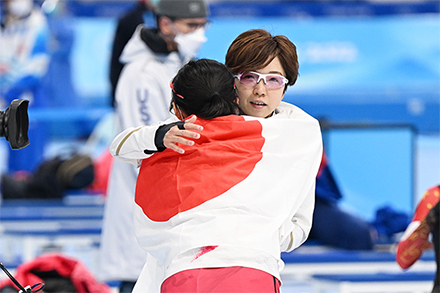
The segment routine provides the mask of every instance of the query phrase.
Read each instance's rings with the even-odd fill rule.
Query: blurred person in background
[[[408,269],[421,257],[424,251],[433,247],[434,249],[436,265],[436,272],[434,278],[432,293],[440,293],[440,205],[440,185],[431,187],[427,190],[419,202],[417,206],[410,224],[409,224],[398,243],[396,251],[396,261],[402,269]]]
[[[329,160],[324,152],[320,168],[317,175],[315,197],[315,208],[313,218],[313,223],[309,238],[316,241],[320,244],[350,250],[373,250],[376,244],[389,244],[393,242],[392,238],[395,234],[403,231],[409,222],[409,218],[406,213],[397,211],[391,206],[384,206],[377,209],[375,218],[371,222],[364,219],[349,211],[344,210],[339,204],[343,197],[333,173]]]
[[[73,25],[74,23],[73,18],[68,8],[68,2],[60,0],[45,0],[42,5],[42,9],[46,16],[51,34],[49,49],[51,53],[51,57],[47,73],[43,80],[43,88],[47,96],[51,106],[58,107],[74,107],[80,105],[80,101],[72,81],[71,55],[75,39],[75,31]]]
[[[3,0],[2,5],[0,36],[0,101],[2,109],[7,107],[12,100],[22,98],[30,101],[30,108],[42,108],[48,105],[47,97],[42,89],[42,79],[46,74],[50,58],[49,47],[50,33],[46,17],[38,6],[31,0]],[[21,170],[28,171],[34,170],[42,159],[47,136],[44,123],[30,120],[29,135],[30,146],[18,152],[9,152],[9,162],[8,171],[12,172]]]
[[[171,100],[171,93],[169,89],[169,84],[173,77],[182,66],[190,60],[195,57],[202,44],[206,41],[205,32],[205,27],[208,22],[209,11],[207,2],[202,0],[160,0],[155,7],[156,14],[157,28],[150,29],[141,24],[137,28],[132,37],[123,50],[120,60],[125,64],[117,84],[115,100],[117,121],[117,133],[130,127],[151,124],[168,119],[171,115],[168,108]],[[105,281],[121,281],[120,292],[131,292],[146,260],[146,253],[137,242],[134,231],[133,215],[134,205],[134,191],[138,170],[133,166],[124,162],[115,160],[112,165],[107,192],[103,223],[99,262],[98,277]]]
[[[110,70],[111,94],[111,105],[115,107],[115,97],[116,85],[124,65],[119,59],[124,48],[132,36],[139,24],[143,24],[149,28],[155,27],[154,5],[159,0],[138,0],[137,4],[129,11],[122,16],[118,21],[116,30],[113,41],[111,56]]]

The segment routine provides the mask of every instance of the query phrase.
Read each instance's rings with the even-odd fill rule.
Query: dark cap
[[[209,8],[207,2],[204,0],[159,0],[156,6],[156,10],[155,10],[158,15],[162,15],[174,18],[201,18],[209,16]]]

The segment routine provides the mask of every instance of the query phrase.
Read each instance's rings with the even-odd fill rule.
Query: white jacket
[[[177,53],[165,54],[154,54],[140,38],[141,25],[139,26],[131,39],[125,47],[120,59],[125,65],[117,85],[116,94],[117,133],[127,128],[140,125],[149,124],[168,119],[171,115],[169,108],[171,97],[171,91],[169,83],[183,64]],[[139,245],[135,236],[133,225],[134,191],[138,170],[133,166],[118,160],[114,160],[110,175],[103,221],[98,274],[99,279],[105,281],[117,280],[136,281],[145,262],[146,253]]]
[[[269,119],[261,119],[263,124],[272,124],[272,131],[275,125],[289,129],[286,125],[290,125],[294,129],[299,129],[302,133],[295,133],[288,131],[284,135],[286,140],[293,139],[301,139],[301,135],[312,135],[313,139],[303,139],[297,146],[310,147],[309,159],[308,163],[311,171],[306,179],[300,181],[303,186],[297,186],[298,190],[294,191],[290,190],[291,196],[296,199],[294,204],[290,204],[294,211],[283,224],[279,226],[278,232],[280,236],[278,247],[278,251],[291,251],[303,243],[306,239],[311,227],[314,202],[314,185],[316,172],[320,162],[322,153],[322,143],[318,124],[316,120],[295,106],[285,103],[281,103],[274,116]],[[114,156],[137,165],[140,159],[148,158],[144,150],[156,150],[154,143],[154,133],[159,125],[129,128],[116,137],[111,146],[110,150]],[[220,263],[210,260],[206,262],[193,262],[189,267],[187,263],[176,263],[171,260],[165,260],[156,254],[162,263],[167,269],[162,276],[157,276],[156,282],[160,282],[170,275],[178,271],[198,266],[202,267],[220,265],[228,266],[228,263]],[[273,248],[268,254],[274,256],[272,266],[266,267],[248,260],[240,263],[229,263],[229,265],[245,265],[264,270],[279,278],[279,271],[283,268],[283,263]],[[138,234],[145,247],[154,253],[149,243],[150,235],[143,231],[143,227],[148,226],[142,212],[138,207],[136,212],[137,216]],[[146,290],[151,281],[152,265],[147,263],[145,269],[137,283],[134,292],[154,292]],[[242,255],[246,252],[256,255],[263,254],[261,246],[257,249],[251,245],[243,251],[235,251],[230,249],[215,251],[221,259],[221,253],[235,255]],[[238,193],[249,194],[250,190],[248,185],[246,188],[240,187]],[[270,189],[277,194],[276,190],[282,190],[282,185],[272,187],[269,180]],[[296,177],[294,173],[284,169],[285,174],[291,174],[293,183]],[[276,148],[285,148],[274,143],[272,151],[277,152]],[[296,128],[303,123],[308,127]],[[271,131],[268,131],[268,138],[272,138]],[[299,191],[299,198],[294,196]],[[257,119],[248,116],[247,119]],[[176,119],[170,119],[168,123]]]

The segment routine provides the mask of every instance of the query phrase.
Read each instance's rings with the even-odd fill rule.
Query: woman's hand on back
[[[183,149],[177,145],[179,144],[191,146],[194,145],[194,140],[200,138],[200,134],[194,131],[202,131],[203,127],[199,125],[195,124],[197,118],[194,114],[190,119],[186,120],[184,126],[185,129],[179,129],[177,125],[173,126],[165,135],[163,141],[164,146],[182,154],[184,153],[184,149]]]

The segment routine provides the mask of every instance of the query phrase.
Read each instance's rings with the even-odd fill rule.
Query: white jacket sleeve
[[[292,218],[291,223],[293,225],[283,225],[281,233],[287,236],[281,241],[281,251],[289,252],[297,248],[306,241],[307,238],[311,229],[312,223],[313,214],[315,202],[315,184],[313,184],[300,207],[298,211]],[[289,228],[291,231],[289,232]]]
[[[316,177],[310,178],[311,182],[309,190],[306,191],[306,195],[299,209],[293,216],[290,223],[286,223],[280,228],[281,244],[281,250],[288,252],[293,250],[300,246],[307,239],[311,229],[314,209],[315,201],[315,195]],[[298,115],[309,115],[297,107],[289,103],[281,102],[276,112],[275,119],[280,118],[293,118]],[[317,167],[319,167],[319,162],[321,161],[321,157],[317,157]],[[319,150],[322,152],[322,142]],[[316,173],[319,170],[316,167]]]
[[[158,128],[162,125],[174,122],[178,119],[173,117],[163,122],[147,126],[131,127],[118,134],[110,145],[110,152],[114,157],[133,164],[138,167],[143,159],[150,157],[154,152],[158,151],[155,142],[155,135]]]

